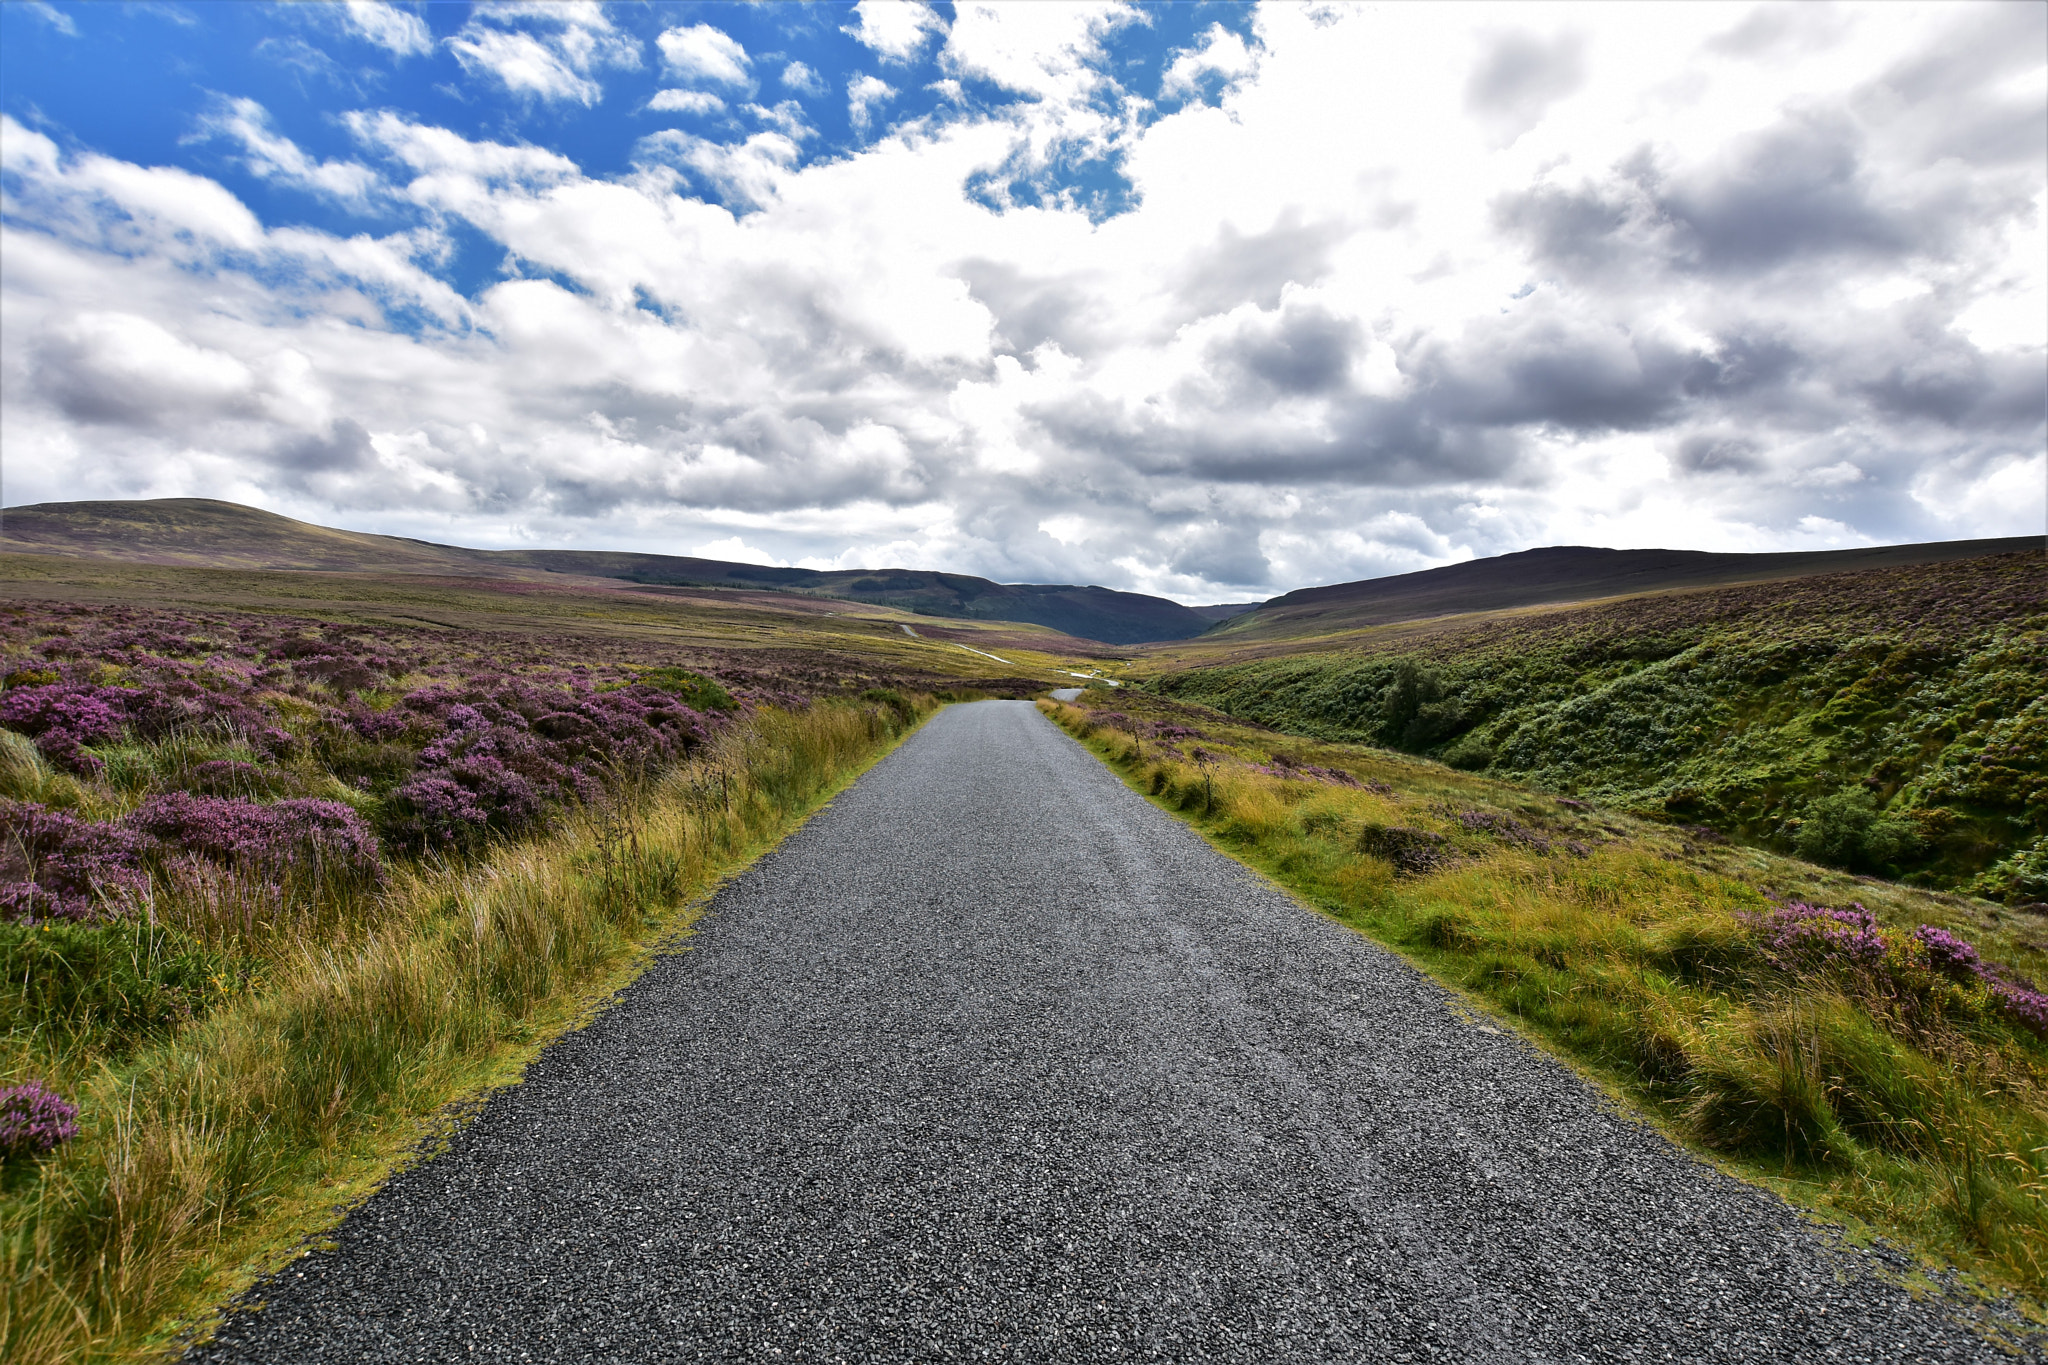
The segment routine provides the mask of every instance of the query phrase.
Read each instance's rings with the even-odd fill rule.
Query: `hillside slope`
[[[1731,554],[1661,549],[1621,550],[1574,546],[1546,547],[1407,574],[1300,590],[1277,597],[1213,630],[1211,640],[1233,642],[1298,637],[1448,615],[1587,601],[1671,590],[1801,578],[1816,575],[1941,562],[2043,548],[2040,536],[1793,553]]]
[[[715,586],[832,596],[943,617],[1035,624],[1086,640],[1115,644],[1184,639],[1208,629],[1213,618],[1165,599],[1093,586],[1006,584],[968,575],[896,569],[827,572],[636,552],[552,550],[487,551],[322,527],[236,504],[202,498],[40,504],[7,509],[0,519],[0,549],[200,567],[537,578],[565,574],[650,584]]]
[[[1834,864],[2028,903],[2048,898],[2048,574],[2039,551],[1643,597],[1578,607],[1460,617],[1363,633],[1350,649],[1269,657],[1165,673],[1151,682],[1159,690],[1294,734],[1383,745],[1680,823],[1699,824]]]

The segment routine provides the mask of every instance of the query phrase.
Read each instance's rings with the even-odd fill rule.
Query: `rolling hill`
[[[906,569],[823,571],[753,565],[690,557],[615,551],[534,550],[490,551],[321,527],[241,505],[206,498],[37,504],[7,509],[0,519],[0,546],[14,551],[199,567],[539,579],[561,574],[669,586],[705,586],[835,597],[955,619],[1016,621],[1048,627],[1071,636],[1116,645],[1189,638],[1210,627],[1222,607],[1193,609],[1165,599],[1093,586],[998,583],[969,575]]]
[[[1574,546],[1547,547],[1394,576],[1299,590],[1273,599],[1214,628],[1207,640],[1219,643],[1304,637],[1456,614],[1564,604],[1679,590],[1737,585],[1926,564],[2043,549],[2042,537],[2020,537],[1811,552],[1740,554],[1655,549],[1621,550]]]

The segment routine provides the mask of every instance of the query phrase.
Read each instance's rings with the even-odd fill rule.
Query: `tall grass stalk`
[[[1475,837],[1455,816],[1446,782],[1465,780],[1403,760],[1381,770],[1406,788],[1358,789],[1276,776],[1205,753],[1200,764],[1142,748],[1080,707],[1040,704],[1131,784],[1231,854],[1505,1016],[1688,1144],[1822,1212],[1851,1218],[2024,1295],[2038,1318],[2048,1289],[2048,1047],[2021,1029],[1989,1018],[1917,1019],[1888,1014],[1834,982],[1772,970],[1759,954],[1749,916],[1771,906],[1754,886],[1680,863],[1625,838],[1569,849]],[[1365,849],[1386,848],[1394,831],[1449,853],[1439,861],[1403,870]]]
[[[198,1022],[129,1056],[111,1059],[54,1027],[8,1035],[0,1066],[56,1083],[81,1101],[82,1136],[38,1169],[11,1169],[0,1207],[0,1359],[23,1365],[149,1356],[362,1193],[434,1130],[432,1117],[453,1101],[514,1077],[539,1046],[628,979],[694,918],[694,901],[882,754],[931,708],[822,702],[801,713],[761,710],[667,773],[642,783],[609,808],[587,810],[544,837],[499,847],[466,864],[420,863],[394,869],[381,892],[309,906],[200,878],[158,893],[150,912],[210,945],[256,962],[257,978]]]

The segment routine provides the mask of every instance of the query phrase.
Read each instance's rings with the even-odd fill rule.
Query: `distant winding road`
[[[194,1357],[204,1362],[565,1361],[931,1362],[944,1361],[1985,1361],[2006,1359],[1827,1242],[1774,1198],[1720,1175],[1607,1108],[1587,1086],[1522,1042],[1461,1017],[1448,994],[1384,951],[1268,887],[1136,796],[1026,702],[952,706],[718,897],[688,953],[665,959],[592,1026],[553,1047],[438,1158],[401,1175],[260,1294]]]

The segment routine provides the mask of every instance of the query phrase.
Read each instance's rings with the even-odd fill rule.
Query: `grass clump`
[[[2043,943],[1987,905],[1846,878],[1772,857],[1384,751],[1298,741],[1162,698],[1124,695],[1115,710],[1040,703],[1138,789],[1283,885],[1510,1018],[1684,1140],[1819,1211],[1853,1218],[2023,1295],[2039,1315],[2048,1290],[2048,1002],[2023,974],[2048,964]],[[1871,906],[1828,895],[1849,888]]]

